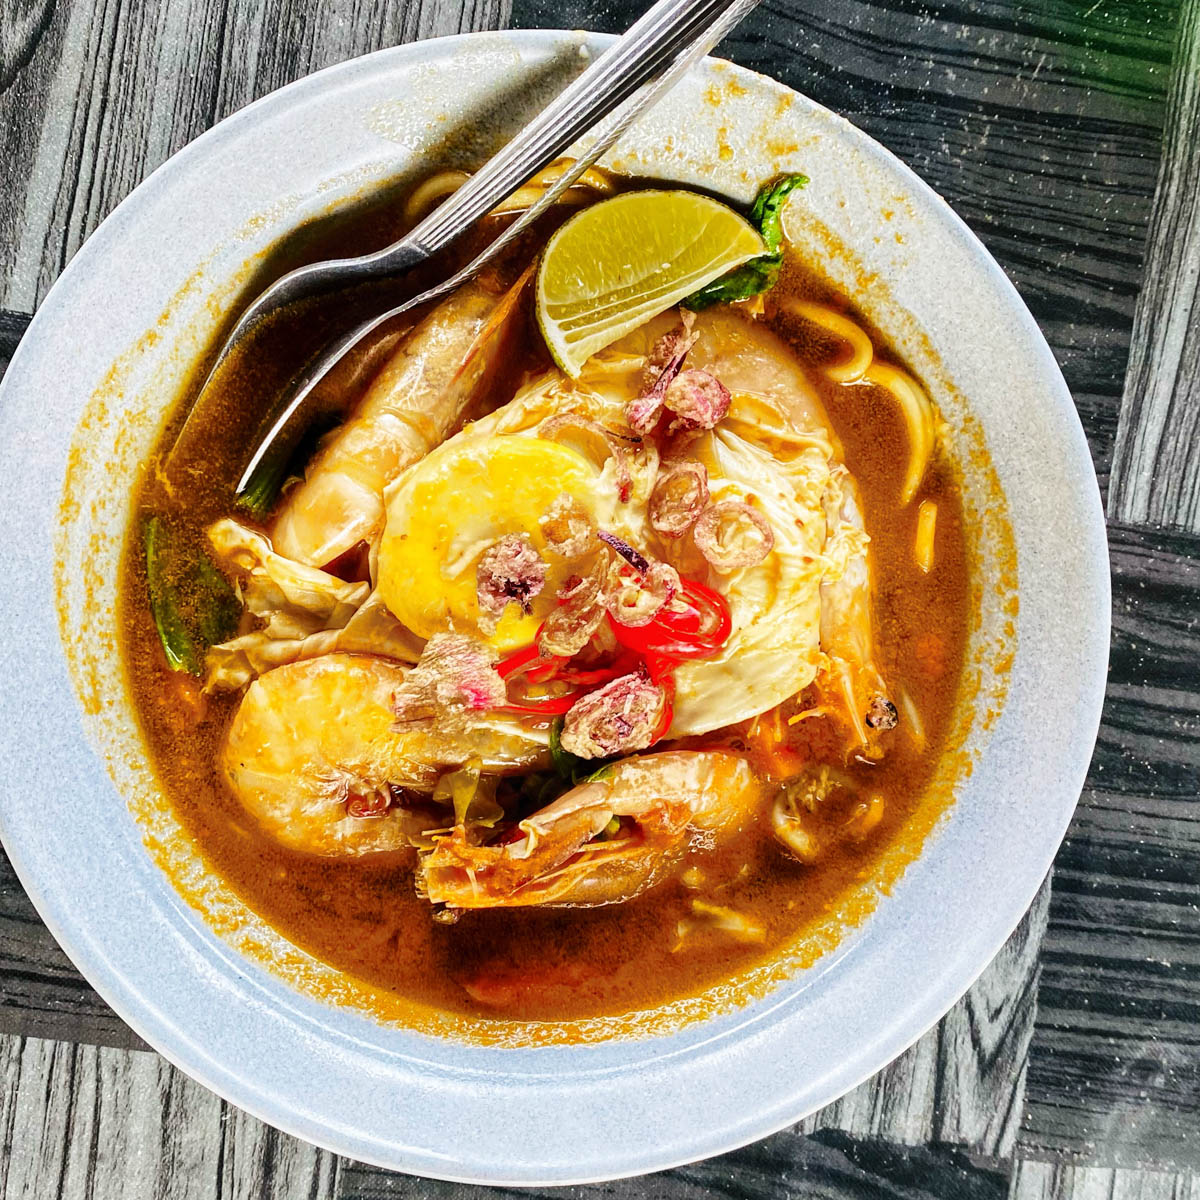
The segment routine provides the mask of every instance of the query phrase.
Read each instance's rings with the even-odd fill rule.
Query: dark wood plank
[[[866,1082],[797,1127],[806,1133],[830,1128],[863,1139],[913,1145],[937,1143],[961,1146],[980,1156],[1001,1157],[1012,1152],[1023,1109],[1026,1058],[1035,1022],[1039,951],[1046,926],[1051,888],[1047,879],[1030,910],[1005,946],[959,1003],[904,1055]]]
[[[43,31],[49,23],[54,0],[31,0],[22,4],[9,4],[4,11],[5,20],[0,24],[0,93],[6,88],[16,74],[27,62]]]
[[[1004,1200],[1009,1187],[1008,1172],[1004,1164],[979,1160],[947,1148],[906,1148],[829,1131],[809,1136],[789,1130],[727,1155],[652,1176],[594,1185],[562,1188],[482,1188],[407,1177],[344,1161],[338,1200],[538,1200],[722,1200],[798,1200],[801,1196],[833,1200]]]
[[[719,49],[726,57],[777,78],[844,115],[897,153],[951,202],[985,242],[1019,288],[1059,359],[1087,430],[1103,487],[1107,481],[1157,171],[1178,0],[1038,0],[902,0],[767,0]],[[514,0],[513,25],[621,29],[639,10],[641,0]]]
[[[343,1160],[302,1140],[283,1133],[222,1100],[219,1138],[221,1171],[214,1194],[215,1200],[332,1200],[340,1192],[340,1175]],[[161,1194],[173,1200],[176,1186],[172,1171],[166,1174],[166,1187]],[[179,1072],[173,1072],[178,1078],[185,1079]],[[187,1080],[192,1088],[200,1087]]]
[[[1022,1160],[1015,1165],[1009,1200],[1200,1200],[1200,1179],[1191,1172],[1160,1172],[1146,1169],[1086,1167]]]
[[[9,312],[0,310],[0,378],[2,378],[20,340],[28,326],[31,319],[27,314]]]
[[[152,1053],[123,1051],[12,1037],[0,1037],[0,1198],[8,1200],[202,1200],[328,1200],[338,1193],[338,1164],[335,1156],[282,1134],[230,1106]]]
[[[92,1043],[109,1047],[140,1048],[145,1045],[116,1015],[81,976],[44,925],[13,872],[7,857],[0,849],[0,1035],[19,1034]]]
[[[1079,810],[1056,862],[1049,926],[1043,949],[1037,1021],[1030,1056],[1020,1153],[1069,1155],[1085,1162],[1159,1164],[1180,1168],[1200,1166],[1200,671],[1200,539],[1112,526],[1110,532],[1114,587],[1114,635],[1107,700],[1096,755]]]
[[[1173,526],[1200,533],[1200,0],[1184,0],[1176,53],[1160,174],[1150,226],[1145,284],[1138,299],[1129,368],[1125,383],[1109,507],[1113,519]]]
[[[161,161],[222,117],[275,88],[325,66],[387,45],[473,29],[504,27],[508,17],[508,0],[339,0],[170,0],[60,0],[52,5],[31,4],[26,19],[0,22],[0,154],[6,183],[0,194],[0,308],[32,312],[68,260],[111,209]]]

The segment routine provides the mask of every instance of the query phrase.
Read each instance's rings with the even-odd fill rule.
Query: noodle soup
[[[698,992],[780,952],[833,910],[888,847],[920,835],[912,820],[946,745],[961,677],[970,597],[961,503],[930,400],[882,337],[783,244],[772,249],[771,206],[804,202],[798,185],[769,184],[748,225],[761,250],[669,305],[571,303],[553,288],[585,217],[617,242],[646,206],[724,220],[709,199],[588,171],[553,214],[479,278],[402,325],[383,328],[327,380],[302,432],[238,495],[236,486],[267,416],[262,402],[342,320],[385,304],[379,291],[305,312],[303,322],[268,331],[230,363],[202,410],[180,405],[142,476],[122,582],[123,648],[143,729],[165,789],[214,870],[297,946],[373,985],[447,1011],[512,1019],[563,1020],[653,1007]],[[308,249],[310,257],[360,252],[388,240],[463,179],[447,172]],[[552,172],[521,190],[428,275],[446,274],[541,192]],[[605,321],[617,334],[575,362],[583,334]],[[689,230],[679,217],[662,237]]]

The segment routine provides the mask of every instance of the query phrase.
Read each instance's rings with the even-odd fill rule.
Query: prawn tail
[[[529,264],[518,278],[506,291],[470,345],[454,377],[454,385],[464,386],[476,396],[507,356],[505,351],[511,347],[523,328],[526,316],[523,300],[536,268],[536,262]]]

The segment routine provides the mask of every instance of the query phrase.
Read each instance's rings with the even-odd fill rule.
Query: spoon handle
[[[423,258],[438,252],[537,172],[563,154],[573,142],[631,98],[643,84],[666,71],[683,51],[697,48],[698,38],[706,44],[695,57],[700,57],[753,6],[758,0],[660,0],[651,8],[498,153],[396,245],[373,257],[372,270],[388,270],[392,257],[406,265],[417,250]],[[715,35],[710,40],[701,36],[710,28]]]
[[[559,197],[616,142],[619,137],[641,114],[650,108],[694,65],[698,62],[758,4],[761,0],[732,0],[715,20],[678,53],[665,69],[631,96],[593,130],[586,146],[579,150],[575,160],[538,200],[480,252],[478,256],[443,284],[430,290],[419,299],[424,302],[450,292],[471,278],[506,246],[514,241],[556,203]]]
[[[674,60],[661,61],[656,77],[636,91],[614,110],[606,108],[607,118],[595,131],[592,142],[543,196],[464,268],[441,283],[391,309],[368,319],[325,350],[297,379],[292,396],[276,415],[266,435],[260,440],[243,471],[237,487],[239,496],[250,490],[263,463],[287,432],[297,414],[322,378],[355,345],[384,322],[445,295],[464,283],[547,210],[572,183],[615,142],[636,117],[651,107],[692,65],[701,60],[760,0],[726,0],[716,18],[693,34],[691,40],[675,50]],[[417,250],[407,238],[380,253],[386,255],[404,247],[409,254]],[[436,215],[472,184],[470,180],[435,211]],[[495,202],[506,197],[513,189],[501,190]],[[428,217],[413,233],[420,232],[429,222]],[[523,183],[529,174],[518,174],[518,183]],[[493,201],[488,199],[482,211],[489,211]],[[587,78],[587,71],[576,82]]]

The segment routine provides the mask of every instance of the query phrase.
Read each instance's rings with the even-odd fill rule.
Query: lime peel
[[[655,316],[767,250],[760,233],[733,209],[707,196],[683,190],[645,190],[624,193],[591,206],[570,219],[552,236],[543,253],[536,281],[536,309],[539,326],[553,359],[569,375],[575,378],[588,358]]]

